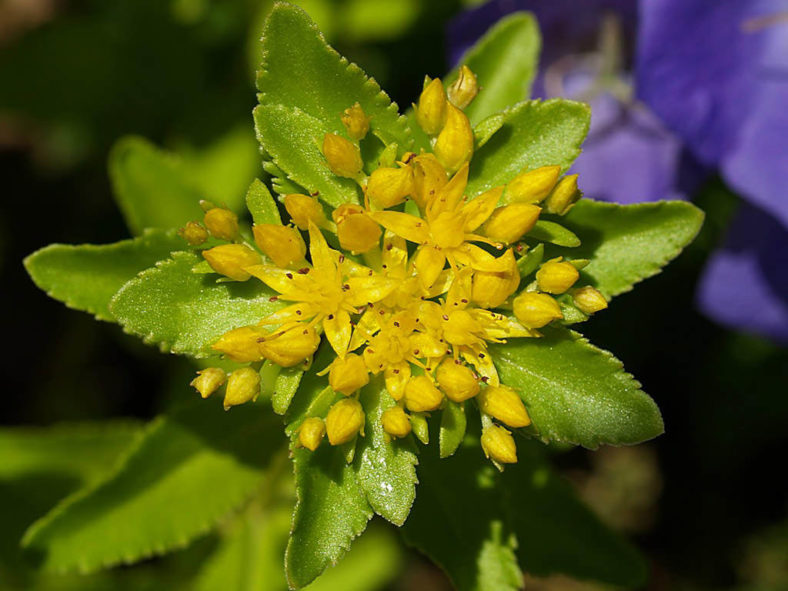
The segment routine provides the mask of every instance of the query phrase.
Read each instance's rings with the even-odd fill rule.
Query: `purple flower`
[[[717,168],[732,187],[761,209],[745,208],[732,226],[726,245],[712,256],[701,282],[697,300],[702,310],[723,324],[788,341],[788,292],[785,283],[775,280],[776,270],[766,265],[771,252],[788,252],[788,197],[783,187],[788,176],[788,110],[781,106],[788,103],[788,12],[788,1],[680,0],[641,1],[639,16],[634,1],[590,0],[580,3],[558,0],[549,3],[523,0],[495,0],[460,16],[449,26],[449,39],[455,59],[505,13],[527,9],[535,14],[542,30],[544,47],[540,74],[534,86],[536,97],[563,96],[589,102],[592,108],[591,129],[583,151],[572,170],[581,174],[581,186],[588,197],[624,203],[685,197],[691,194],[710,169]],[[610,55],[598,47],[609,45],[616,30],[610,23],[617,23],[622,32],[620,63],[625,64],[631,56],[625,44],[639,25],[635,78],[637,93],[632,93],[631,74],[623,70],[610,74]]]

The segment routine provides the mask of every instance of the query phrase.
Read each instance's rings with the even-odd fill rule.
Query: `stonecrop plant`
[[[442,78],[426,78],[414,105],[403,115],[374,81],[331,49],[302,9],[276,4],[265,26],[254,121],[268,178],[252,182],[243,204],[211,203],[211,196],[178,190],[178,177],[145,148],[116,160],[113,175],[121,205],[136,238],[107,246],[50,246],[30,256],[25,263],[35,282],[50,295],[174,353],[190,356],[200,364],[192,385],[206,401],[194,400],[152,423],[113,473],[96,485],[70,497],[29,529],[22,543],[40,552],[45,569],[89,571],[180,547],[250,500],[264,516],[289,500],[274,493],[287,481],[280,449],[294,462],[295,506],[285,552],[285,576],[291,589],[309,584],[342,556],[375,513],[401,528],[405,540],[438,562],[459,589],[518,589],[522,569],[538,574],[557,572],[623,585],[638,584],[644,568],[636,553],[593,518],[550,471],[543,445],[629,445],[659,436],[664,427],[656,405],[611,354],[596,348],[572,329],[677,256],[699,230],[703,215],[689,203],[665,202],[623,206],[584,198],[579,177],[567,173],[589,128],[589,107],[569,100],[528,101],[540,40],[533,18],[521,13],[503,20],[467,53],[460,68]],[[165,175],[153,183],[170,189],[153,198],[143,188],[154,174]],[[256,519],[243,510],[236,519]],[[224,413],[212,400],[222,398]]]

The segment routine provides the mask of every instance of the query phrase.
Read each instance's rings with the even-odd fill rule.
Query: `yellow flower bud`
[[[481,437],[481,444],[484,452],[487,457],[503,464],[517,462],[516,445],[514,440],[509,431],[502,427],[496,425],[492,425],[485,428]]]
[[[292,367],[302,362],[315,352],[320,342],[320,338],[312,327],[301,322],[284,330],[279,330],[265,336],[260,344],[260,349],[264,357],[283,367]]]
[[[310,221],[319,227],[325,224],[326,220],[325,213],[317,198],[301,194],[289,194],[284,197],[284,202],[285,208],[290,215],[294,224],[302,230],[308,230]]]
[[[252,276],[244,269],[262,263],[262,257],[255,251],[245,245],[237,244],[226,244],[202,251],[202,255],[208,262],[212,269],[218,273],[237,281],[245,281]]]
[[[190,221],[182,228],[177,233],[189,244],[193,246],[197,246],[205,242],[209,236],[207,230],[200,224],[194,221]]]
[[[607,308],[608,304],[603,294],[591,286],[585,286],[574,291],[572,295],[574,303],[584,313],[589,315]]]
[[[443,127],[447,116],[447,98],[441,80],[436,78],[426,85],[420,96],[418,104],[415,108],[416,118],[419,125],[428,135],[435,135],[439,133]]]
[[[306,246],[300,233],[294,228],[277,224],[256,224],[253,228],[255,243],[276,266],[284,268],[301,263],[305,259],[306,251]]]
[[[331,445],[340,445],[349,441],[355,437],[357,433],[363,429],[365,418],[362,406],[358,401],[352,398],[348,398],[339,401],[334,404],[329,411],[326,420],[326,431]]]
[[[364,138],[369,130],[370,117],[369,119],[358,102],[356,102],[353,106],[345,110],[341,117],[342,122],[351,138],[357,140]]]
[[[223,405],[225,410],[238,405],[246,403],[257,398],[260,391],[261,379],[259,373],[251,367],[245,367],[234,371],[230,375],[227,381],[226,391]]]
[[[412,428],[409,417],[402,408],[397,405],[383,412],[381,419],[384,431],[394,438],[402,438],[406,436],[411,432]]]
[[[522,172],[508,183],[505,195],[505,200],[509,202],[514,202],[537,203],[546,198],[556,184],[561,171],[560,166],[544,166],[534,170]]]
[[[264,357],[260,348],[259,339],[264,335],[260,330],[250,326],[246,326],[231,330],[223,334],[212,346],[213,349],[222,353],[232,360],[238,362],[248,362],[261,361]]]
[[[553,294],[561,294],[568,290],[579,278],[579,272],[570,262],[549,261],[542,264],[536,275],[538,288],[542,291]]]
[[[549,213],[561,215],[565,215],[571,207],[581,196],[580,192],[577,185],[577,174],[568,175],[561,179],[551,193],[546,199],[544,203],[545,210]]]
[[[554,298],[546,294],[535,292],[524,292],[514,299],[513,305],[515,316],[523,326],[533,329],[537,329],[547,325],[554,320],[562,319],[563,315],[559,305]]]
[[[414,191],[413,169],[409,166],[395,168],[382,167],[377,169],[370,175],[366,190],[366,195],[375,206],[381,209],[390,208],[404,201],[406,197]]]
[[[329,374],[329,383],[333,390],[348,396],[363,387],[369,383],[369,377],[366,365],[362,357],[352,353],[348,353],[344,359],[338,358],[331,366]]]
[[[520,282],[520,275],[512,249],[508,249],[498,260],[506,267],[501,271],[488,271],[484,270],[474,272],[471,296],[472,301],[485,308],[494,308],[500,306],[511,295],[517,290]]]
[[[331,213],[337,227],[337,235],[342,248],[356,254],[366,252],[378,245],[382,232],[380,227],[373,219],[369,217],[361,206],[353,204],[342,204]]]
[[[446,171],[434,155],[429,154],[423,154],[412,159],[411,164],[413,168],[414,180],[414,190],[411,197],[422,210],[432,199],[448,182],[448,175]]]
[[[405,400],[407,408],[414,412],[423,412],[435,410],[440,407],[443,400],[443,394],[432,382],[427,376],[418,376],[412,378],[408,383],[405,390]]]
[[[448,99],[452,104],[461,109],[465,109],[472,101],[478,93],[479,89],[478,82],[475,74],[466,65],[462,65],[459,70],[458,77],[448,90]]]
[[[325,157],[332,172],[338,176],[349,178],[356,178],[361,171],[363,165],[358,147],[348,140],[336,134],[329,133],[325,135],[322,150]]]
[[[433,150],[437,159],[445,168],[451,172],[458,170],[462,165],[470,160],[474,150],[474,136],[469,120],[465,113],[452,104],[448,104],[446,122],[436,141]]]
[[[326,432],[325,422],[320,418],[316,417],[309,417],[303,421],[298,430],[298,444],[314,452],[320,444]]]
[[[485,235],[493,240],[507,244],[511,244],[517,241],[534,227],[541,212],[541,208],[535,205],[526,203],[515,203],[496,208],[484,226],[483,231]]]
[[[223,385],[226,379],[226,375],[223,369],[216,367],[211,367],[198,371],[198,375],[190,384],[199,392],[203,399],[207,398],[216,391],[219,387]]]
[[[452,359],[445,359],[438,368],[436,374],[436,378],[441,389],[449,400],[459,403],[474,397],[479,393],[480,387],[478,380],[471,369],[464,365],[457,363]]]
[[[219,239],[231,241],[235,239],[238,235],[239,228],[237,215],[228,209],[222,208],[214,208],[207,211],[204,216],[204,223],[210,234]]]
[[[526,409],[522,400],[515,390],[507,386],[500,385],[498,386],[491,386],[484,389],[477,398],[481,411],[497,419],[510,427],[516,428],[523,427],[530,425],[531,421]]]

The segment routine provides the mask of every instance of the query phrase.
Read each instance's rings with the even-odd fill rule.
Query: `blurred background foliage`
[[[283,580],[254,577],[278,569],[289,525],[288,514],[240,519],[221,539],[212,534],[185,550],[135,566],[93,576],[35,577],[16,545],[26,526],[69,492],[96,479],[146,420],[173,402],[194,395],[186,386],[192,367],[182,359],[165,356],[85,314],[70,311],[35,288],[22,269],[21,258],[48,243],[112,242],[129,235],[112,197],[108,158],[121,160],[129,143],[142,143],[156,161],[174,167],[192,189],[221,204],[239,200],[250,180],[262,174],[251,119],[260,27],[272,2],[265,0],[4,0],[0,5],[0,172],[3,184],[0,217],[0,267],[7,346],[2,378],[4,402],[0,435],[0,589],[212,589],[230,573],[240,577],[227,584],[244,589],[283,589]],[[636,448],[556,452],[555,461],[604,521],[635,539],[653,567],[649,589],[764,591],[788,590],[788,517],[783,475],[788,442],[788,352],[761,338],[723,330],[696,312],[692,293],[708,254],[720,243],[740,200],[717,178],[705,183],[694,201],[708,213],[702,235],[675,264],[587,324],[586,335],[599,345],[614,351],[662,407],[668,432],[656,441]],[[445,27],[451,17],[474,2],[399,0],[309,0],[301,2],[338,50],[372,74],[403,108],[417,96],[424,74],[440,75],[447,70]],[[402,548],[393,531],[378,523],[321,588],[349,590],[363,569],[370,589],[447,589],[448,583],[434,566]],[[589,591],[600,587],[559,578],[527,580],[528,589]],[[68,423],[110,419],[99,449],[83,429],[77,438]],[[226,548],[241,536],[253,536],[260,555],[240,557]],[[59,425],[48,433],[31,427]],[[145,138],[116,141],[129,134]]]

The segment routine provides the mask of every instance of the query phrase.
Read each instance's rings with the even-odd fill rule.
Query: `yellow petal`
[[[379,275],[374,275],[365,277],[351,277],[347,279],[345,284],[349,286],[349,289],[346,298],[352,305],[358,307],[363,306],[369,303],[375,303],[387,297],[397,286],[397,282]]]
[[[390,231],[387,231],[384,236],[382,256],[382,263],[385,269],[389,274],[397,270],[405,271],[407,266],[408,256],[406,240]]]
[[[404,395],[406,386],[411,376],[411,371],[410,364],[405,361],[400,363],[391,365],[384,370],[384,377],[386,388],[389,394],[397,401],[401,400]]]
[[[446,258],[442,250],[436,248],[428,245],[423,245],[417,251],[414,264],[423,287],[428,288],[434,284],[438,278],[446,262]]]
[[[300,302],[281,309],[265,317],[259,324],[259,326],[274,325],[279,325],[287,323],[307,320],[313,317],[319,311],[314,305],[307,303]]]
[[[309,222],[310,252],[314,269],[320,273],[333,273],[336,269],[336,258],[332,253],[322,233],[314,223]]]
[[[475,230],[485,222],[490,216],[494,210],[503,192],[504,186],[491,189],[471,200],[462,207],[461,212],[466,221],[463,229],[467,232],[471,232]]]
[[[491,357],[487,351],[485,346],[481,345],[470,347],[463,347],[461,353],[462,357],[470,364],[474,366],[477,372],[486,384],[496,386],[500,383],[497,371]]]
[[[469,167],[468,163],[464,163],[450,181],[439,190],[432,200],[428,201],[427,212],[428,219],[433,219],[443,212],[455,210],[461,201],[467,186]]]
[[[328,340],[332,347],[339,356],[344,356],[346,353],[350,344],[352,328],[348,312],[341,310],[333,314],[330,314],[323,319],[323,330]]]
[[[393,211],[377,211],[369,214],[374,220],[387,229],[402,237],[409,241],[421,244],[425,243],[429,237],[429,230],[427,224],[420,218],[409,214]]]
[[[259,279],[273,290],[281,294],[291,292],[296,286],[293,282],[294,272],[289,270],[267,265],[255,265],[246,268],[247,272]]]

